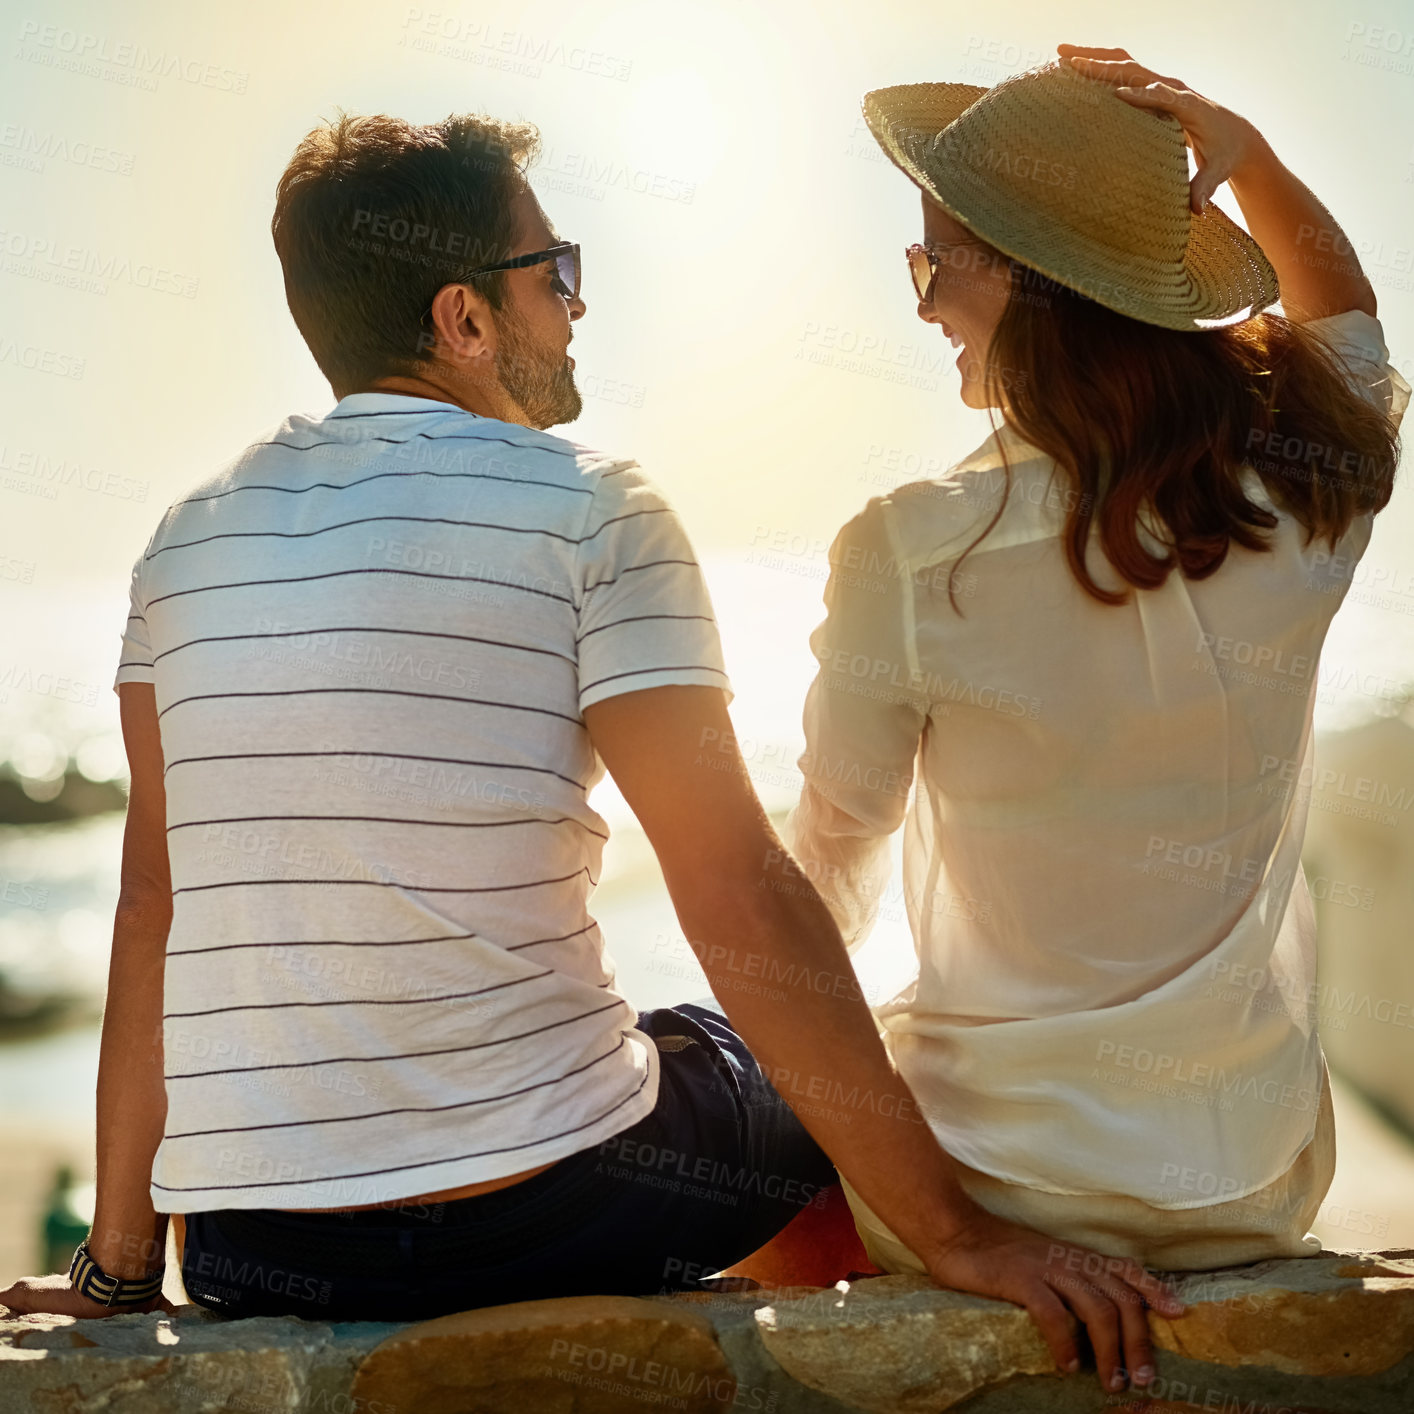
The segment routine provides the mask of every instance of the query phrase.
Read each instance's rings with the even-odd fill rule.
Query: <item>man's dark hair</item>
[[[419,126],[391,116],[342,114],[310,132],[299,145],[280,179],[271,230],[283,269],[288,308],[320,368],[337,391],[350,390],[381,376],[412,373],[431,356],[430,324],[424,319],[437,291],[447,283],[471,283],[498,309],[505,294],[503,273],[467,278],[466,272],[509,258],[515,237],[511,202],[527,188],[524,173],[540,147],[536,128],[479,115],[452,115],[438,123]]]

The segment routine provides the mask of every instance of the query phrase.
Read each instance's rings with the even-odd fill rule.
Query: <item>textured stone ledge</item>
[[[590,1297],[493,1307],[414,1324],[308,1322],[293,1318],[225,1321],[190,1305],[175,1315],[122,1316],[98,1320],[0,1314],[0,1409],[6,1414],[217,1414],[604,1414],[655,1409],[780,1414],[914,1414],[953,1409],[975,1414],[1202,1411],[1236,1414],[1405,1414],[1414,1408],[1414,1252],[1337,1254],[1182,1276],[1179,1289],[1190,1310],[1175,1322],[1152,1317],[1160,1374],[1151,1396],[1103,1394],[1092,1372],[1061,1376],[1020,1308],[939,1290],[912,1277],[881,1277],[838,1286],[645,1298]]]

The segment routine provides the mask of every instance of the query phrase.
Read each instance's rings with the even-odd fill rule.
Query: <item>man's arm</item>
[[[735,747],[722,693],[713,688],[665,687],[617,696],[586,708],[584,715],[596,747],[654,845],[680,922],[714,990],[767,1074],[791,1078],[776,1088],[807,1101],[802,1119],[870,1203],[891,1209],[922,1251],[967,1221],[974,1207],[957,1183],[952,1162],[933,1139],[913,1097],[888,1060],[834,920],[815,889],[797,868],[769,823]],[[878,1098],[874,1106],[856,1111],[818,1104],[821,1085],[838,1078]],[[727,958],[771,982],[760,993],[732,988]],[[789,1000],[769,1000],[782,989]]]
[[[1067,1307],[1086,1321],[1102,1376],[1111,1388],[1115,1370],[1151,1365],[1144,1299],[1170,1314],[1174,1309],[1158,1284],[1133,1263],[1098,1258],[1083,1269],[1106,1272],[1093,1280],[1077,1278],[1069,1247],[990,1216],[967,1197],[958,1184],[954,1161],[939,1147],[907,1086],[887,1056],[830,912],[775,836],[736,749],[723,694],[716,688],[677,686],[631,692],[594,703],[583,714],[595,747],[655,847],[681,925],[732,1022],[767,1072],[790,1101],[801,1100],[801,1120],[866,1201],[923,1261],[940,1284],[1014,1301],[1031,1311],[1062,1369],[1078,1358]],[[750,957],[785,1000],[733,989],[724,961]],[[835,1080],[875,1099],[857,1109],[815,1104],[823,1086]]]
[[[163,970],[171,913],[171,883],[167,847],[163,763],[153,685],[128,681],[119,686],[120,712],[131,776],[118,901],[103,1022],[97,1086],[97,1202],[89,1249],[96,1263],[110,1275],[137,1279],[162,1265],[168,1215],[156,1213],[150,1197],[151,1166],[163,1132],[166,1111],[162,1038]],[[23,1280],[0,1292],[0,1304],[17,1311],[40,1311],[81,1316],[103,1316],[114,1312],[72,1290],[65,1274]],[[144,1306],[116,1308],[121,1311],[149,1310],[167,1303],[156,1299]]]
[[[131,775],[131,784],[97,1085],[97,1202],[91,1253],[109,1274],[136,1277],[161,1265],[168,1217],[154,1211],[149,1188],[154,1158],[163,1133],[166,1114],[162,1038],[163,974],[172,910],[172,889],[167,845],[164,767],[153,686],[126,682],[119,689],[120,711]]]

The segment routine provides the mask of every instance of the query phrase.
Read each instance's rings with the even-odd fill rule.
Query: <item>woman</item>
[[[944,476],[874,499],[837,537],[825,620],[811,639],[822,668],[806,702],[805,788],[789,834],[802,868],[824,891],[852,949],[864,940],[886,891],[889,837],[904,819],[904,898],[918,953],[917,980],[878,1012],[890,1048],[974,1200],[998,1216],[1158,1268],[1188,1270],[1319,1251],[1308,1229],[1333,1176],[1334,1144],[1328,1086],[1313,1013],[1314,919],[1299,861],[1307,804],[1290,782],[1309,779],[1316,660],[1349,576],[1391,491],[1407,385],[1387,364],[1373,293],[1338,226],[1247,121],[1114,51],[1060,46],[1061,59],[995,86],[915,85],[869,93],[863,111],[884,152],[923,190],[924,244],[909,251],[921,317],[958,344],[964,403],[1001,411],[993,436]],[[921,1271],[916,1256],[845,1186],[866,1250],[885,1271]],[[1252,235],[1206,202],[1227,179]],[[1200,162],[1190,187],[1184,141]]]

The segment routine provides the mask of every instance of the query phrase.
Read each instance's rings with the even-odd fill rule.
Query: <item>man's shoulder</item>
[[[307,454],[337,464],[341,448],[363,461],[386,461],[390,467],[405,471],[462,469],[489,475],[504,471],[579,483],[591,482],[608,473],[637,465],[633,460],[552,432],[474,414],[449,403],[412,412],[405,409],[351,416],[336,409],[323,417],[296,413],[251,444],[210,479],[216,481],[267,461],[287,461]]]
[[[317,487],[348,488],[372,478],[391,474],[480,475],[504,484],[521,481],[585,492],[585,506],[604,478],[625,473],[624,483],[642,478],[636,460],[560,435],[470,414],[448,405],[446,411],[383,419],[294,413],[265,431],[215,469],[187,486],[167,504],[153,536],[157,540],[179,517],[212,513],[224,505],[237,506],[244,498],[231,499],[237,491],[264,488],[297,493]]]
[[[478,437],[491,445],[507,445],[513,455],[520,453],[538,466],[572,480],[592,485],[607,475],[639,470],[636,459],[554,433],[467,415],[467,421],[481,424],[478,430],[464,428],[466,435]]]

